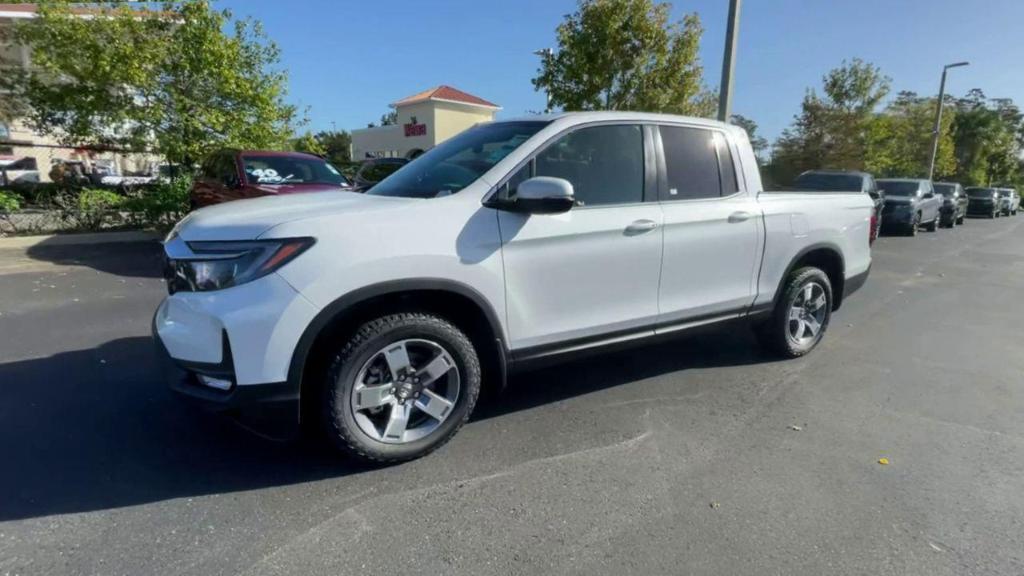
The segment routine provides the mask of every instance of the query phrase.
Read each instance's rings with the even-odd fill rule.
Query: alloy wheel
[[[460,376],[458,367],[450,353],[439,343],[424,339],[405,339],[385,346],[372,355],[357,373],[349,404],[356,423],[364,434],[380,442],[392,444],[404,444],[420,440],[435,431],[450,415],[459,398],[460,388]]]
[[[827,310],[827,299],[824,287],[813,281],[804,285],[794,299],[789,312],[788,335],[795,343],[801,346],[806,346],[818,337],[824,323]]]

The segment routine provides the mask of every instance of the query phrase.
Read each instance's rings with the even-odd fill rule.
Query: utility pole
[[[730,0],[728,21],[719,98],[718,119],[723,122],[728,122],[731,114],[732,92],[739,19],[740,15],[741,0]]]
[[[535,50],[532,54],[542,57],[544,63],[547,64],[548,60],[553,56],[554,52],[552,48],[542,48],[544,49]],[[549,89],[545,89],[546,99],[545,113],[551,113],[551,98]]]
[[[948,69],[958,67],[966,66],[970,63],[966,61],[945,65],[942,72],[940,84],[940,88],[936,107],[936,111],[932,135],[932,148],[928,172],[928,180],[933,178],[941,129],[941,121],[943,110],[944,91]]]

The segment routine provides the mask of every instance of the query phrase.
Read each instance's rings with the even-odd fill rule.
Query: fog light
[[[200,374],[197,374],[198,378],[201,383],[206,386],[225,391],[231,389],[232,383],[230,380],[215,378]]]

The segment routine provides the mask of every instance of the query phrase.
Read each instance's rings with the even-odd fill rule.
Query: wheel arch
[[[803,266],[814,266],[820,269],[827,275],[832,286],[833,296],[832,311],[838,310],[842,302],[845,288],[845,260],[839,247],[832,243],[823,242],[806,246],[793,257],[780,281],[775,294],[773,305],[774,309],[782,295],[786,283],[793,271]]]
[[[451,280],[430,278],[392,280],[364,287],[344,295],[324,307],[305,329],[294,352],[289,367],[288,382],[299,391],[300,409],[300,420],[306,420],[312,408],[309,401],[319,383],[315,377],[320,367],[326,369],[326,357],[332,343],[346,336],[371,317],[390,311],[413,309],[437,313],[446,317],[466,332],[478,349],[485,382],[490,382],[501,391],[506,385],[508,370],[508,353],[501,323],[497,314],[485,297],[472,287]]]

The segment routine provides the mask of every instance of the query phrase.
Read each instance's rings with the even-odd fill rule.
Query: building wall
[[[434,119],[436,144],[444,141],[478,123],[493,121],[495,111],[483,108],[466,106],[442,102],[435,102]]]
[[[478,123],[493,120],[495,111],[483,108],[436,101],[428,101],[397,107],[398,125],[352,130],[352,159],[358,162],[369,157],[407,157],[414,151],[426,151],[453,136]],[[405,126],[411,124],[425,124],[425,135],[406,136]]]

